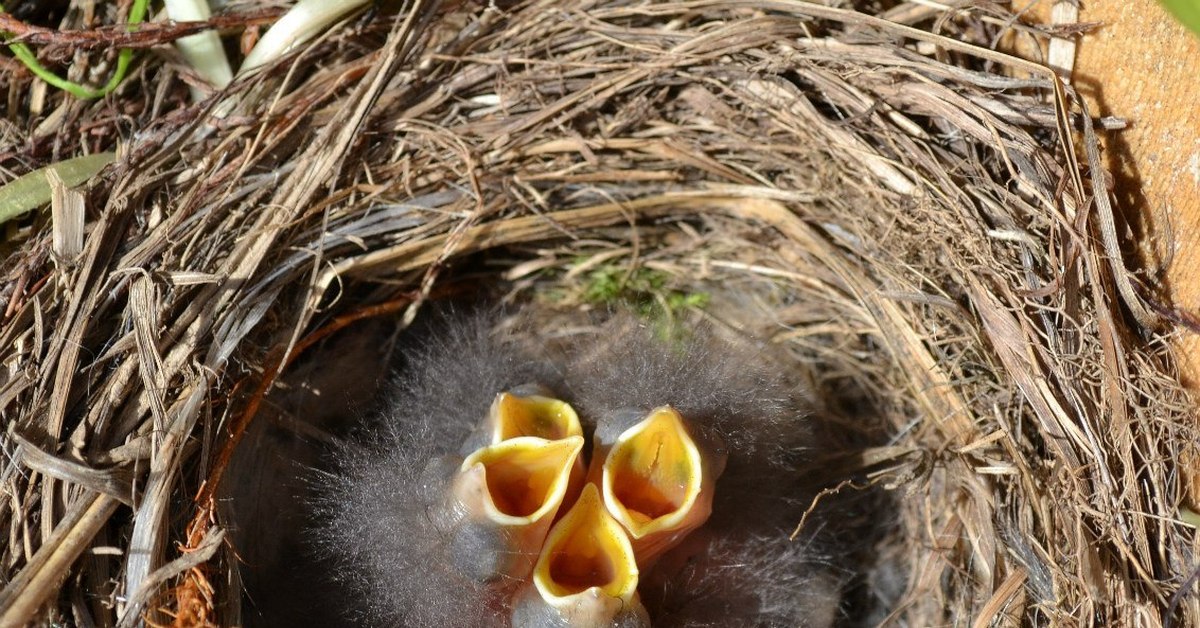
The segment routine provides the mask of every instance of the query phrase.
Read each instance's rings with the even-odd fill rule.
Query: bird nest
[[[40,621],[91,625],[240,623],[244,572],[254,568],[230,537],[225,496],[259,441],[250,439],[279,390],[343,367],[326,345],[369,325],[386,338],[439,298],[477,293],[560,311],[630,307],[657,322],[701,319],[765,341],[810,381],[817,409],[844,430],[839,470],[813,502],[813,513],[845,492],[875,491],[883,533],[845,563],[887,622],[918,626],[957,624],[1151,625],[1200,622],[1200,607],[1188,593],[1193,529],[1179,520],[1182,489],[1175,464],[1198,439],[1148,293],[1129,270],[1130,228],[1106,190],[1092,120],[1071,89],[1046,68],[999,51],[1036,48],[1056,32],[1030,27],[991,3],[951,12],[928,3],[711,2],[533,2],[493,6],[422,3],[358,14],[277,64],[195,105],[187,105],[193,77],[168,47],[138,56],[126,83],[102,101],[87,102],[49,91],[11,61],[3,159],[6,177],[69,157],[116,149],[118,159],[86,185],[86,234],[81,250],[63,252],[60,222],[38,212],[7,224],[0,407],[4,420],[0,625]],[[105,52],[77,53],[76,64],[97,63]],[[314,430],[280,418],[276,430]]]

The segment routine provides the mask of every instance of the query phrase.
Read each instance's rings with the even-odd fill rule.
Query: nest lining
[[[1090,180],[1102,173],[1086,111],[1039,67],[988,49],[994,41],[1028,30],[982,8],[949,15],[905,12],[918,29],[823,4],[710,2],[653,5],[526,3],[502,9],[424,4],[356,20],[275,68],[198,107],[167,114],[188,92],[173,58],[150,54],[115,97],[94,105],[52,95],[47,109],[11,101],[7,169],[122,145],[122,158],[90,190],[89,232],[79,259],[56,258],[44,218],[13,225],[3,287],[9,303],[0,348],[6,368],[0,398],[7,425],[0,518],[9,529],[3,553],[5,620],[50,617],[131,625],[145,614],[186,623],[235,621],[240,603],[236,554],[227,546],[212,497],[267,385],[322,332],[382,313],[413,315],[461,256],[507,247],[518,288],[578,293],[590,257],[624,269],[657,268],[685,293],[752,282],[746,298],[763,334],[813,370],[819,394],[860,396],[888,427],[885,444],[863,448],[853,476],[898,492],[896,535],[877,550],[907,581],[888,620],[919,626],[962,620],[1115,624],[1197,621],[1200,609],[1183,588],[1193,568],[1191,529],[1176,519],[1181,491],[1173,464],[1196,440],[1170,355],[1120,260],[1120,218]],[[674,239],[640,238],[639,225],[681,224]],[[236,106],[224,123],[204,126],[221,97]],[[32,90],[30,79],[9,69],[10,93]],[[46,110],[66,121],[62,132],[45,132]],[[131,112],[133,132],[113,112]]]

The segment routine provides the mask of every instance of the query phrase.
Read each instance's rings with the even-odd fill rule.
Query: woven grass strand
[[[1071,88],[1039,65],[1001,52],[1015,38],[1043,44],[1047,36],[992,4],[944,11],[924,2],[900,2],[882,17],[874,2],[836,8],[810,2],[545,2],[496,8],[427,2],[351,20],[269,69],[227,88],[237,112],[216,124],[190,97],[169,55],[146,55],[104,103],[76,102],[57,92],[34,98],[33,78],[5,68],[11,88],[3,176],[119,147],[122,155],[88,196],[85,247],[76,265],[54,267],[50,224],[13,220],[0,275],[0,412],[16,436],[1,435],[0,565],[5,612],[18,621],[88,616],[99,626],[150,619],[219,624],[241,617],[243,564],[233,546],[212,544],[230,521],[217,486],[238,481],[221,454],[230,425],[255,425],[261,374],[302,359],[303,339],[365,307],[411,299],[419,306],[483,255],[488,283],[526,299],[554,297],[560,307],[588,308],[586,285],[598,270],[629,278],[650,270],[666,290],[712,297],[702,316],[763,339],[811,377],[819,398],[834,407],[868,408],[879,424],[846,419],[846,487],[868,483],[897,495],[892,532],[857,566],[893,622],[927,626],[957,621],[1076,625],[1200,624],[1200,606],[1185,586],[1195,568],[1194,529],[1179,519],[1184,489],[1179,471],[1200,440],[1150,289],[1139,286],[1126,252],[1138,224],[1105,189],[1095,129]],[[199,547],[212,556],[199,564],[177,561]],[[84,28],[73,11],[61,27]],[[64,124],[41,127],[48,111]]]

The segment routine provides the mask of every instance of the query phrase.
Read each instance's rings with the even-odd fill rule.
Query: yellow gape
[[[580,435],[561,440],[550,440],[527,436],[507,440],[475,451],[463,461],[455,491],[465,505],[477,501],[483,508],[483,514],[495,523],[505,525],[525,525],[544,519],[551,520],[564,499],[573,467],[585,441]]]
[[[603,461],[601,482],[604,501],[610,513],[630,533],[640,566],[644,567],[694,529],[704,523],[711,513],[715,476],[722,465],[714,462],[690,434],[682,416],[669,405],[652,410],[649,416],[620,434]]]
[[[483,424],[486,433],[484,442],[479,444],[492,445],[524,437],[535,437],[548,440],[559,440],[582,437],[582,429],[578,416],[570,404],[554,398],[538,395],[520,395],[504,392],[497,395]],[[585,471],[583,457],[577,455],[570,471],[567,488],[562,501],[569,507],[577,498],[585,480]]]
[[[595,485],[585,486],[579,500],[550,531],[533,573],[533,584],[519,596],[514,606],[513,626],[569,625],[573,626],[648,625],[648,619],[636,592],[639,572],[630,542],[622,528],[606,511]]]
[[[568,403],[555,399],[538,395],[520,396],[505,392],[498,395],[492,405],[488,419],[491,435],[491,444],[518,437],[531,436],[552,440],[559,440],[583,434],[578,417],[573,408]]]
[[[486,581],[517,581],[528,577],[552,523],[571,490],[573,478],[579,477],[577,460],[584,443],[583,436],[574,436],[561,440],[549,440],[533,437],[519,437],[477,449],[464,460],[453,480],[444,526],[457,530],[449,544],[464,556],[474,556],[467,569],[473,578]]]
[[[639,573],[629,541],[620,526],[606,512],[594,485],[588,485],[575,505],[551,531],[534,573],[535,584],[545,599],[559,601],[595,587],[608,596],[627,602],[635,593]]]

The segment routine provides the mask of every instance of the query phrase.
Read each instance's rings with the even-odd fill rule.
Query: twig
[[[0,13],[0,30],[10,34],[9,43],[21,43],[41,46],[66,47],[78,50],[91,50],[117,48],[130,49],[144,49],[172,42],[183,37],[210,30],[218,30],[267,24],[275,21],[284,10],[276,8],[267,8],[249,12],[214,15],[206,20],[192,21],[170,21],[146,23],[133,32],[124,25],[109,25],[87,30],[58,30],[28,24],[19,20],[9,13]]]

